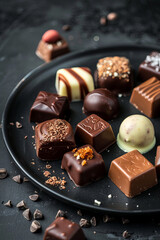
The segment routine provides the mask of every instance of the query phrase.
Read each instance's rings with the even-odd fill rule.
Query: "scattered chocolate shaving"
[[[114,218],[107,215],[104,215],[103,218],[103,222],[106,223],[111,222],[115,219]]]
[[[82,214],[81,210],[78,210],[77,213],[79,216],[82,216]]]
[[[59,217],[66,217],[65,212],[61,210],[58,210],[57,215],[56,213],[55,219]]]
[[[123,218],[122,217],[122,222],[123,224],[127,224],[131,221],[129,219]]]
[[[116,14],[118,13],[112,12],[108,14],[107,17],[108,21],[112,21],[116,19],[118,15]]]
[[[38,200],[39,196],[38,194],[32,194],[34,195],[30,195],[29,198],[30,200],[34,201],[34,202]]]
[[[17,175],[12,178],[15,182],[20,184],[22,181],[21,180],[21,176],[19,175]]]
[[[16,128],[18,128],[19,129],[23,127],[21,123],[17,121],[16,122]]]
[[[22,214],[26,220],[30,221],[31,219],[31,214],[30,209],[26,209],[25,212],[24,210]]]
[[[49,164],[47,164],[46,167],[48,169],[52,168],[53,167]]]
[[[31,164],[34,165],[35,165],[35,162],[32,161]]]
[[[92,217],[90,221],[91,225],[95,227],[97,225],[96,218],[94,217]]]
[[[25,137],[24,135],[24,139],[27,139],[28,138],[27,134]]]
[[[122,234],[123,238],[125,238],[126,239],[130,237],[130,235],[126,229]]]
[[[40,230],[41,228],[41,224],[36,220],[35,220],[31,223],[30,230],[33,234],[34,233]]]
[[[4,168],[0,168],[0,179],[5,179],[6,178],[8,174],[6,169]]]
[[[12,207],[12,205],[11,200],[8,200],[5,204],[4,202],[4,206],[8,207]]]
[[[8,123],[12,126],[14,126],[14,123],[12,122]]]
[[[107,21],[106,16],[105,18],[104,16],[100,18],[100,24],[102,25],[106,25]]]
[[[23,180],[23,182],[29,182],[29,179],[26,177],[24,177]]]
[[[52,174],[48,171],[46,171],[42,174],[46,177],[47,177]]]
[[[37,209],[36,209],[34,213],[33,214],[34,219],[43,219],[43,215],[41,211]]]
[[[26,202],[25,204],[24,200],[20,201],[16,206],[18,208],[22,210],[25,209],[27,209]]]
[[[83,218],[79,220],[81,221],[79,223],[80,227],[90,227],[90,224],[88,220]]]
[[[71,29],[71,26],[67,24],[65,25],[63,25],[62,29],[63,31],[67,31]]]

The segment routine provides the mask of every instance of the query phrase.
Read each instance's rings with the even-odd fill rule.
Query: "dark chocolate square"
[[[33,122],[38,122],[38,123],[55,118],[67,118],[69,114],[70,109],[69,104],[68,98],[64,96],[60,96],[57,94],[49,93],[44,91],[40,91],[33,104],[30,111],[30,121]]]
[[[95,114],[92,114],[83,120],[79,123],[78,123],[76,128],[75,137],[77,142],[81,142],[84,144],[89,144],[93,146],[97,152],[101,152],[116,142],[116,141],[111,125],[107,122]]]
[[[102,178],[106,175],[106,170],[104,162],[101,155],[96,152],[94,148],[90,145],[85,145],[79,148],[74,151],[68,152],[65,154],[64,154],[61,165],[61,168],[66,170],[69,176],[76,186],[83,186],[88,184],[94,181],[96,181]],[[88,160],[87,161],[86,156],[84,159],[75,155],[78,150],[86,148],[89,147],[93,152],[93,158]]]
[[[59,217],[45,230],[45,234],[43,240],[85,240],[85,237],[83,232],[79,225],[75,223],[70,221],[71,220],[66,219],[63,217]]]

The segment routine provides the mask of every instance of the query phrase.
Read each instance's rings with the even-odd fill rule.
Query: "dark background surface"
[[[35,50],[42,35],[47,29],[56,29],[68,40],[71,51],[74,51],[111,45],[135,43],[141,45],[151,45],[159,46],[160,36],[160,6],[159,1],[106,1],[100,1],[96,2],[83,0],[84,1],[41,1],[21,0],[7,1],[1,0],[0,5],[0,109],[0,118],[2,117],[2,113],[7,99],[12,90],[21,79],[30,71],[43,63],[35,54]],[[44,230],[54,219],[56,214],[59,209],[67,211],[67,217],[72,220],[78,223],[81,217],[76,214],[78,209],[60,202],[50,197],[35,187],[32,183],[28,182],[22,184],[18,184],[13,181],[12,177],[20,173],[6,149],[3,141],[1,129],[0,130],[0,167],[5,167],[8,171],[9,177],[0,181],[0,240],[35,239],[43,239]],[[89,219],[93,216],[97,216],[97,227],[86,228],[84,231],[88,240],[95,239],[121,239],[123,231],[127,229],[131,235],[131,239],[160,239],[160,230],[159,228],[160,216],[147,216],[142,218],[138,217],[131,219],[129,224],[123,225],[120,216],[110,223],[103,223],[102,219],[104,215],[96,215],[82,210],[83,217]],[[24,200],[33,213],[36,208],[40,209],[44,215],[44,220],[40,220],[42,227],[42,231],[33,235],[29,230],[31,222],[24,219],[21,212],[15,206],[20,200]],[[99,22],[100,17],[107,15],[110,11],[114,11],[119,15],[115,21],[107,23],[105,26],[101,26]],[[32,193],[37,190],[41,199],[37,202],[31,202],[28,197]],[[12,209],[5,207],[2,203],[7,201],[11,198],[13,205]],[[63,24],[70,24],[71,30],[67,32],[62,31]]]

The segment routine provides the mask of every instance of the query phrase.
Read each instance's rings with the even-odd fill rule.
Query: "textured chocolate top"
[[[114,56],[116,57],[106,57],[99,60],[97,65],[98,73],[98,77],[106,77],[111,76],[113,78],[117,77],[120,78],[127,78],[129,79],[130,70],[130,66],[128,58],[122,57]]]
[[[147,67],[148,66],[152,68],[156,71],[159,72],[160,70],[160,53],[158,52],[153,52],[149,55],[147,55],[145,60],[142,64]]]

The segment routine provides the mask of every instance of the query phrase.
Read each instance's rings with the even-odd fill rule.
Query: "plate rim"
[[[2,115],[2,134],[5,145],[13,160],[23,173],[26,176],[31,180],[31,182],[53,197],[54,196],[55,198],[60,200],[68,204],[72,204],[77,207],[80,207],[89,211],[99,212],[104,213],[120,214],[127,215],[136,215],[153,214],[160,213],[160,207],[159,209],[145,210],[120,210],[108,208],[101,206],[92,205],[87,203],[80,202],[76,200],[72,199],[57,192],[43,184],[37,181],[31,174],[27,172],[26,167],[20,164],[14,153],[14,152],[11,147],[8,140],[7,129],[7,123],[6,121],[10,105],[18,90],[19,92],[23,86],[31,80],[30,78],[37,74],[40,74],[41,71],[45,71],[52,66],[54,67],[59,64],[70,59],[77,58],[78,56],[94,54],[99,52],[110,50],[113,48],[119,49],[120,48],[125,48],[126,51],[128,49],[127,48],[144,49],[152,51],[160,51],[160,47],[153,45],[143,45],[145,46],[134,44],[124,44],[116,45],[118,44],[108,45],[104,47],[98,48],[91,48],[87,50],[85,49],[78,51],[73,52],[59,58],[55,59],[52,61],[48,63],[44,63],[32,70],[23,77],[13,89],[10,93],[7,99]]]

